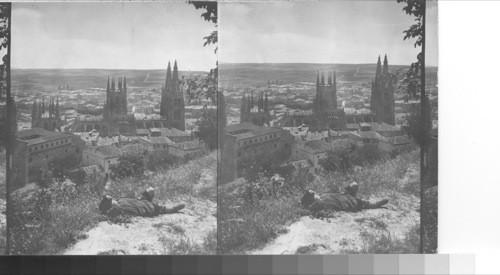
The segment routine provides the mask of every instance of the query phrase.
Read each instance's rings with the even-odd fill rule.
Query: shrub
[[[110,165],[110,169],[114,177],[119,179],[123,178],[130,177],[142,176],[145,170],[143,158],[141,155],[131,154],[126,154],[119,157],[117,163]]]
[[[300,190],[291,186],[286,182],[277,182],[265,177],[261,174],[259,180],[248,184],[244,189],[243,194],[227,193],[224,188],[219,188],[218,195],[218,253],[223,254],[234,254],[249,250],[254,249],[268,242],[279,234],[287,224],[301,216],[301,211],[299,203],[302,193]]]
[[[12,217],[9,224],[11,227],[11,254],[15,255],[30,254],[34,255],[41,254],[57,254],[75,242],[78,235],[82,231],[96,223],[99,219],[99,215],[96,210],[99,199],[90,190],[89,186],[83,186],[77,187],[72,181],[67,180],[61,183],[57,182],[52,184],[47,188],[37,188],[30,197],[26,198],[13,196],[12,201],[11,208]]]

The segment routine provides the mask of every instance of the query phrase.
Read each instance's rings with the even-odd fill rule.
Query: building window
[[[31,152],[32,150],[32,148],[28,148],[30,149],[27,151]]]

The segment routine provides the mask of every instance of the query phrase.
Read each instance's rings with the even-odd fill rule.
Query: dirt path
[[[170,248],[182,239],[187,240],[193,244],[203,245],[205,239],[208,234],[216,228],[216,204],[210,201],[201,201],[201,200],[185,198],[186,208],[180,213],[165,215],[153,218],[133,218],[132,223],[122,225],[114,224],[107,222],[100,222],[97,226],[86,233],[86,238],[79,241],[63,253],[66,255],[85,255],[108,254],[170,254]],[[175,203],[163,203],[166,205],[172,205]]]
[[[386,209],[381,209],[367,210],[356,213],[346,213],[344,212],[336,213],[334,217],[322,220],[309,217],[310,216],[303,217],[286,228],[286,233],[279,236],[263,248],[250,252],[250,254],[337,254],[343,249],[349,249],[358,250],[363,247],[363,242],[361,236],[362,231],[377,234],[377,230],[384,230],[384,226],[393,238],[403,239],[410,228],[418,223],[420,215],[418,211],[419,201],[417,197],[411,196],[409,197],[400,197],[397,205],[389,204]]]

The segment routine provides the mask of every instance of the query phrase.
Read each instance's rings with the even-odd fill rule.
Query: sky
[[[169,60],[177,59],[180,71],[197,70],[207,71],[216,66],[217,57],[214,46],[203,47],[204,38],[217,28],[213,23],[205,21],[201,16],[202,10],[196,10],[194,6],[183,2],[173,3],[149,2],[134,3],[126,2],[60,3],[14,3],[12,10],[12,68],[91,68],[114,69],[165,69]]]
[[[389,64],[400,65],[408,65],[416,60],[416,54],[421,50],[413,48],[414,41],[403,41],[403,31],[413,24],[414,18],[402,11],[403,4],[392,1],[346,1],[338,0],[327,2],[289,2],[219,3],[219,62],[224,63],[346,63],[350,64],[367,63],[376,63],[378,55],[388,54]],[[437,66],[438,61],[437,50],[437,3],[428,1],[427,15],[426,60],[427,66]]]

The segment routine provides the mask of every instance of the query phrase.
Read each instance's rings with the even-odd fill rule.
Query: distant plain
[[[300,82],[315,82],[318,71],[325,72],[325,78],[328,71],[336,71],[337,81],[348,82],[371,82],[375,76],[376,68],[376,64],[325,64],[303,63],[219,63],[219,87],[231,86],[232,87],[259,86],[266,85],[268,80],[273,81],[283,81],[283,84],[288,84]],[[426,77],[428,82],[437,82],[437,67],[427,67]],[[389,64],[389,70],[397,70],[407,68],[410,66],[394,65]]]
[[[27,90],[52,91],[57,90],[59,86],[64,86],[68,85],[76,89],[99,88],[106,88],[107,76],[126,76],[127,80],[127,87],[132,88],[160,88],[165,80],[166,70],[123,70],[101,69],[12,69],[12,89]],[[198,74],[203,73],[194,71],[188,72],[184,72],[180,71],[180,77],[190,74]]]

